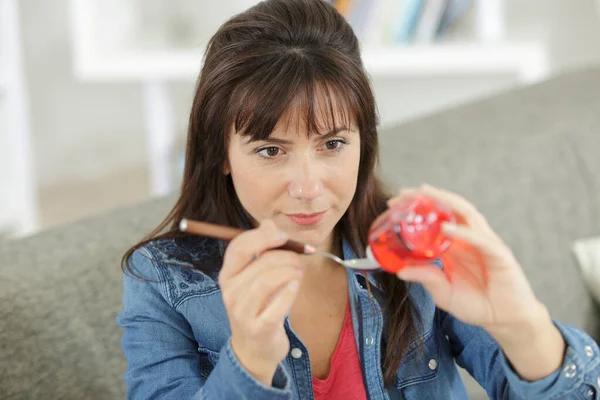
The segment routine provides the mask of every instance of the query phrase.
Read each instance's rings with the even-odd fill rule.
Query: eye
[[[333,151],[337,151],[341,150],[346,143],[345,141],[338,139],[334,140],[330,140],[326,142],[325,143],[325,149]]]
[[[273,146],[268,147],[262,148],[257,150],[257,153],[262,157],[267,158],[271,158],[275,157],[280,154],[281,149],[277,147]]]

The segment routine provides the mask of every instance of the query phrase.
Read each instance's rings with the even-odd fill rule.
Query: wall
[[[124,169],[140,167],[145,163],[143,112],[140,88],[134,84],[91,84],[78,82],[72,77],[69,33],[68,0],[21,0],[25,50],[25,60],[29,82],[37,177],[42,188],[67,182],[97,178]],[[507,0],[508,37],[515,39],[544,38],[550,45],[553,73],[600,60],[600,50],[596,44],[600,34],[599,19],[592,0],[569,2],[562,0]],[[501,87],[514,78],[498,76],[491,79],[472,77],[451,82],[447,80],[379,81],[374,83],[384,122],[392,122],[414,117],[435,107],[445,106]],[[179,133],[184,133],[192,87],[191,83],[172,86]]]

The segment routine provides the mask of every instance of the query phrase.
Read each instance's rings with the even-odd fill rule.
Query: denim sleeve
[[[293,399],[289,377],[280,364],[275,374],[272,387],[268,387],[257,380],[242,367],[232,350],[230,340],[220,351],[220,357],[207,379],[200,374],[199,344],[193,334],[192,329],[188,322],[169,302],[163,294],[163,282],[159,278],[157,267],[143,248],[133,253],[130,263],[135,273],[142,276],[147,281],[131,276],[129,272],[124,277],[123,309],[117,317],[117,324],[124,328],[121,343],[128,365],[124,378],[127,390],[127,399],[160,399],[165,398],[188,399],[267,399],[286,400]]]
[[[440,310],[442,329],[448,337],[457,364],[466,369],[485,390],[491,399],[520,399],[537,400],[566,399],[599,399],[600,372],[599,359],[599,348],[592,338],[579,329],[553,321],[565,340],[567,347],[563,363],[557,371],[542,379],[533,382],[522,380],[512,368],[499,345],[484,329],[461,322],[450,314]]]

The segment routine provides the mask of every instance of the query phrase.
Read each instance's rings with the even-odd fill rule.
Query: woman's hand
[[[443,224],[443,233],[454,241],[449,249],[441,257],[447,273],[434,266],[418,266],[401,269],[397,274],[400,279],[411,281],[418,281],[429,291],[438,307],[451,313],[464,322],[490,328],[518,325],[531,320],[532,315],[538,315],[543,306],[535,296],[523,271],[510,250],[505,244],[492,230],[486,220],[473,205],[458,195],[444,190],[425,185],[417,189],[403,189],[399,196],[389,200],[390,205],[408,195],[421,194],[439,202],[452,210],[457,221],[457,225]]]
[[[400,279],[419,282],[427,289],[438,307],[450,313],[463,322],[483,327],[498,341],[517,371],[524,379],[535,380],[547,375],[559,367],[563,360],[565,344],[561,334],[552,322],[548,310],[536,297],[521,267],[508,247],[491,228],[486,220],[471,203],[454,193],[426,185],[419,188],[402,190],[398,197],[390,199],[388,203],[392,204],[408,195],[421,194],[429,197],[448,207],[452,210],[457,221],[456,225],[447,224],[443,226],[443,233],[454,241],[442,256],[445,272],[432,265],[410,267],[399,271],[397,275]]]
[[[222,269],[219,276],[219,283],[232,331],[231,344],[236,357],[248,372],[267,386],[271,386],[272,379],[279,363],[284,359],[289,351],[290,344],[285,331],[283,322],[295,299],[305,267],[299,255],[290,251],[268,250],[283,245],[287,239],[286,235],[278,231],[273,221],[265,220],[259,228],[244,232],[231,241],[226,250]]]

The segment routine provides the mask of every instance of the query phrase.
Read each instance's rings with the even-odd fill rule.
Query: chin
[[[303,243],[312,245],[317,247],[323,244],[327,239],[329,235],[320,231],[306,232],[290,232],[289,234],[291,238],[295,240]]]
[[[286,232],[290,237],[292,239],[306,244],[310,244],[317,247],[325,243],[329,239],[334,227],[329,230],[329,226],[324,226],[319,224],[312,227],[305,227],[291,226]]]

